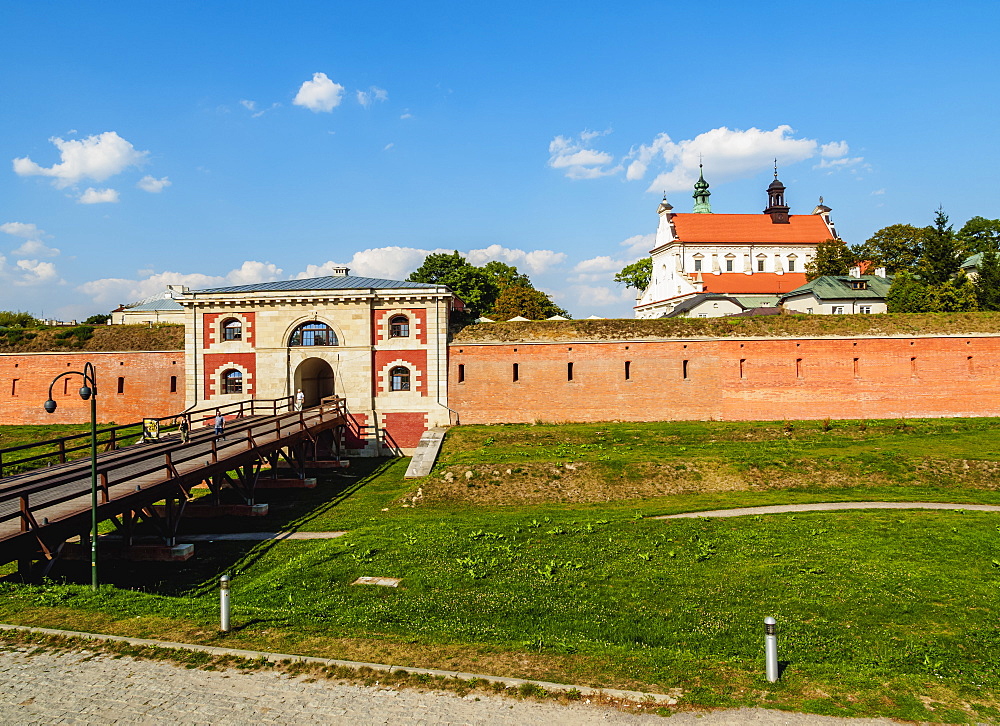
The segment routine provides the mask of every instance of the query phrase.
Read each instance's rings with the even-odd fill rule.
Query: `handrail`
[[[17,445],[0,449],[0,478],[4,477],[4,470],[14,466],[27,464],[33,462],[58,458],[58,463],[65,463],[71,459],[67,455],[76,452],[90,452],[90,431],[37,442]],[[234,415],[238,418],[248,415],[256,415],[259,407],[271,410],[271,415],[277,415],[280,408],[289,411],[293,410],[294,396],[287,396],[274,399],[247,399],[217,406],[213,406],[161,417],[149,417],[157,422],[174,421],[186,416],[192,421],[197,420],[197,415],[207,413],[201,420],[206,421],[220,411],[224,416]],[[120,440],[142,435],[142,422],[137,422],[98,429],[98,447],[105,446],[105,450],[118,449]],[[4,455],[14,452],[40,448],[45,446],[56,446],[58,450],[45,452],[11,460]],[[87,440],[78,446],[67,446],[67,443],[79,439]],[[122,436],[117,433],[134,428],[132,433]],[[102,442],[101,435],[108,435]]]
[[[113,462],[105,461],[112,466],[99,466],[98,470],[102,483],[101,487],[105,503],[110,500],[110,489],[121,486],[159,471],[164,471],[166,475],[165,482],[177,476],[181,465],[195,460],[204,461],[206,452],[193,450],[187,444],[166,447],[164,451],[150,456],[149,449],[136,451],[134,456],[128,456],[124,459],[116,457]],[[259,430],[259,435],[275,434],[276,441],[283,437],[285,429],[292,427],[297,433],[306,430],[308,422],[326,420],[328,403],[324,401],[322,405],[303,411],[291,411],[279,414],[275,420],[279,426],[271,428],[272,421],[248,421],[232,430],[233,434],[245,430],[247,434],[247,450],[240,446],[242,439],[234,436],[232,443],[220,442],[215,437],[211,439],[211,464],[218,464],[220,451],[236,447],[237,456],[257,445],[254,439],[255,429]],[[11,486],[0,491],[0,505],[14,501],[18,504],[13,508],[0,506],[0,523],[23,516],[21,511],[29,505],[30,496],[62,487],[75,481],[80,485],[53,497],[46,498],[44,506],[52,506],[78,497],[89,491],[90,483],[81,479],[62,482],[49,478],[45,480]],[[134,460],[143,461],[148,458],[150,464],[128,472],[121,478],[112,480],[111,473],[122,470],[122,463],[129,464]],[[343,398],[336,401],[336,415],[343,415],[346,411]],[[223,452],[222,460],[227,458]]]

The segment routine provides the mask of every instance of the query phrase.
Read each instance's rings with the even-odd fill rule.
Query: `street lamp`
[[[47,413],[53,413],[57,407],[57,403],[52,397],[52,389],[54,385],[60,378],[70,375],[82,375],[84,385],[78,390],[81,399],[90,401],[91,444],[91,583],[95,591],[98,587],[97,552],[98,520],[97,515],[98,500],[97,495],[97,432],[96,409],[97,388],[95,368],[90,362],[86,362],[83,371],[68,371],[60,374],[50,383],[48,399],[44,404],[44,408]]]

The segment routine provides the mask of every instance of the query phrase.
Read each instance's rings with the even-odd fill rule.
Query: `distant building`
[[[867,275],[844,275],[842,276],[821,276],[781,297],[781,305],[788,311],[813,314],[877,314],[887,312],[886,299],[891,282],[890,277]]]
[[[653,318],[668,315],[687,300],[706,293],[736,299],[751,296],[779,297],[805,284],[805,266],[814,258],[819,243],[838,238],[828,207],[821,201],[808,215],[791,215],[785,201],[785,188],[775,174],[774,181],[767,187],[768,205],[762,214],[714,214],[709,203],[710,191],[702,173],[694,188],[694,213],[675,213],[665,198],[658,208],[659,223],[652,251],[653,273],[649,286],[639,294],[634,310],[637,318]],[[710,317],[729,314],[720,306],[698,310]]]
[[[186,315],[184,308],[174,299],[187,291],[188,287],[171,285],[162,293],[135,303],[123,304],[111,311],[110,323],[114,325],[127,324],[164,323],[184,324]]]
[[[771,308],[777,309],[778,297],[774,295],[757,295],[733,296],[711,293],[699,293],[677,304],[672,311],[661,316],[667,318],[683,317],[694,318],[711,318],[745,313],[746,311]]]

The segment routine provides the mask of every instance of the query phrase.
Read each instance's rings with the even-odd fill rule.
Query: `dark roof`
[[[779,307],[758,307],[746,310],[741,312],[725,316],[723,317],[739,317],[764,316],[788,314],[799,314],[793,312],[787,311]]]
[[[172,298],[160,298],[153,300],[147,300],[123,307],[122,311],[179,311],[185,309]]]
[[[424,283],[381,279],[349,275],[347,276],[333,276],[268,282],[226,287],[211,288],[193,291],[197,293],[231,293],[281,291],[344,290],[359,289],[394,289],[435,288],[447,286]]]
[[[860,299],[885,298],[891,285],[891,278],[863,275],[859,277],[845,276],[821,276],[782,296],[782,300],[794,296],[806,293],[813,293],[817,299]],[[854,289],[851,284],[859,280],[868,282],[866,289]]]
[[[660,316],[664,318],[670,318],[677,317],[689,311],[701,303],[706,301],[715,300],[724,300],[732,302],[741,308],[746,308],[739,301],[731,297],[724,295],[712,293],[700,293],[681,302],[668,313]]]

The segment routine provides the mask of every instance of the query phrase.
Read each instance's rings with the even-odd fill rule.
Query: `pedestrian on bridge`
[[[188,443],[190,439],[190,427],[186,416],[182,417],[178,427],[182,443]]]
[[[224,430],[225,426],[225,420],[221,412],[217,412],[216,416],[214,420],[214,427],[216,436],[225,440],[225,434]]]
[[[299,388],[295,396],[295,411],[302,411],[304,407],[304,402],[305,398],[303,390]]]

